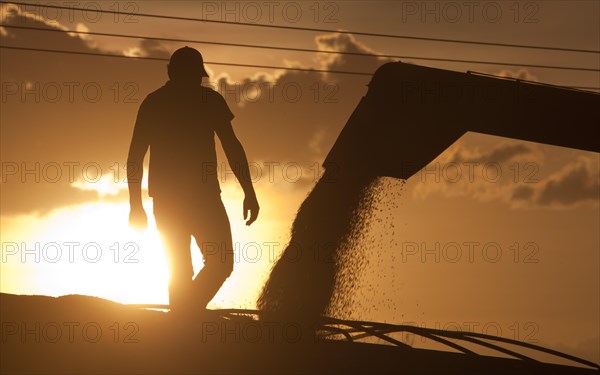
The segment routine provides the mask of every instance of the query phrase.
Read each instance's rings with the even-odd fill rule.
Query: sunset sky
[[[369,256],[352,299],[356,307],[347,318],[417,324],[432,328],[458,327],[542,344],[595,361],[600,361],[599,155],[594,153],[469,133],[406,183],[385,177],[369,229],[360,250]],[[143,98],[166,82],[166,61],[158,61],[1,49],[0,54],[1,94],[1,293],[50,295],[87,294],[129,303],[167,303],[167,270],[153,220],[145,234],[128,229],[128,201],[124,167],[136,113]],[[186,44],[200,50],[206,62],[215,62],[373,73],[381,64],[396,59],[73,34],[72,30],[191,40],[420,57],[443,58],[600,69],[600,54],[464,44],[270,28],[141,17],[140,13],[298,27],[591,50],[600,51],[600,3],[596,1],[514,1],[459,3],[405,1],[275,2],[270,3],[167,1],[82,1],[80,7],[136,13],[130,16],[0,3],[0,45],[131,56],[168,58],[174,50]],[[368,76],[206,64],[210,77],[203,82],[221,91],[235,116],[232,124],[248,155],[261,208],[258,222],[247,228],[242,219],[242,193],[219,148],[222,195],[229,214],[237,256],[235,270],[209,306],[255,308],[256,297],[286,241],[296,211],[322,171],[321,163],[368,86]],[[474,71],[567,86],[600,88],[600,72],[400,59],[407,62],[457,71]],[[485,168],[489,163],[499,167],[502,176],[491,180]],[[463,161],[480,162],[471,180]],[[456,178],[450,164],[462,166],[462,177]],[[61,32],[29,30],[7,26],[38,27]],[[146,211],[152,212],[152,202],[144,191]],[[202,267],[199,251],[195,251],[195,266]]]

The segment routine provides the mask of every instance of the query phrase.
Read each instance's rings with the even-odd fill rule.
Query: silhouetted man
[[[230,164],[245,194],[243,205],[243,215],[247,225],[252,224],[257,218],[259,207],[251,180],[246,156],[243,147],[235,135],[231,123],[234,116],[221,95],[214,90],[201,86],[202,77],[207,77],[201,54],[193,48],[185,47],[174,52],[168,65],[169,81],[162,87],[148,95],[141,105],[138,113],[128,157],[128,180],[130,200],[130,225],[140,228],[147,227],[147,217],[142,205],[141,184],[143,173],[143,162],[146,152],[150,147],[149,182],[149,194],[153,199],[155,219],[166,249],[170,271],[169,294],[170,306],[175,311],[199,311],[204,309],[233,270],[233,246],[229,221],[220,196],[214,135],[217,134]],[[203,254],[204,267],[192,282],[193,272],[190,247],[191,235],[195,239]]]

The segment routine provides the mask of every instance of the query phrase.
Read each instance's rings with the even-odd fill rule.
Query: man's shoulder
[[[219,121],[231,121],[234,117],[233,113],[232,113],[230,108],[222,94],[215,90],[209,87],[202,86],[203,93],[202,97],[204,102],[213,109],[213,113]]]
[[[161,87],[153,91],[148,94],[147,95],[143,101],[143,103],[148,104],[154,103],[164,97],[166,93],[165,86],[161,86]]]
[[[148,94],[143,101],[143,105],[150,107],[160,103],[172,101],[174,97],[178,97],[182,94],[179,92],[174,92],[172,88],[168,85],[164,85],[153,91]],[[202,102],[218,106],[226,105],[226,102],[223,96],[217,91],[210,87],[202,86],[198,86],[195,90],[195,95],[190,96],[196,98],[192,100],[199,100]],[[191,93],[189,90],[186,95]]]
[[[224,101],[224,99],[222,95],[217,91],[210,87],[204,86],[200,86],[200,89],[202,93],[202,95],[210,100],[217,101]]]

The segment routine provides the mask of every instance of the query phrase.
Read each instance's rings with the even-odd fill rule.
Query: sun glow
[[[3,252],[3,268],[10,273],[17,273],[20,269],[27,268],[31,277],[22,281],[28,285],[32,293],[50,295],[77,294],[93,295],[125,303],[167,303],[168,271],[160,238],[151,216],[148,229],[144,232],[137,232],[127,226],[128,205],[123,203],[94,203],[64,209],[51,213],[35,233],[21,233],[19,241],[8,242]],[[148,212],[152,212],[149,205]]]

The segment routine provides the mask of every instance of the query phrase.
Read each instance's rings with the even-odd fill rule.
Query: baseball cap
[[[197,73],[199,70],[203,77],[209,77],[204,67],[203,58],[199,50],[186,46],[176,50],[170,57],[169,66],[170,70],[184,75]]]

